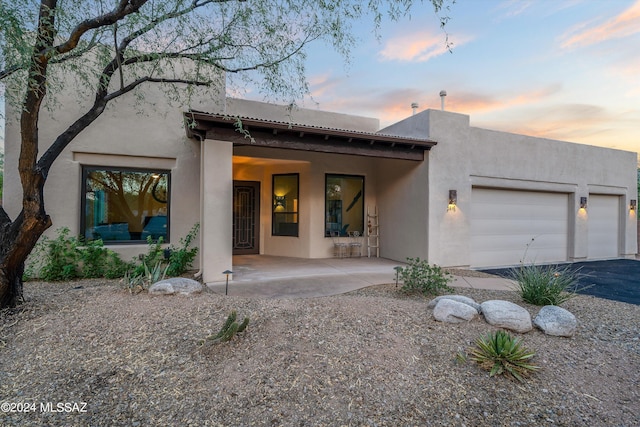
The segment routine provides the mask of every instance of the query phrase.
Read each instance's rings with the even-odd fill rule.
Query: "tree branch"
[[[59,64],[69,60],[79,58],[89,52],[98,45],[99,32],[95,32],[86,45],[72,50],[68,54],[54,57],[49,60],[49,64]],[[0,81],[19,71],[24,70],[27,64],[20,65],[16,65],[0,71]]]
[[[131,83],[116,91],[97,99],[92,107],[57,137],[53,144],[48,148],[37,163],[37,169],[46,177],[51,166],[55,160],[74,138],[83,130],[96,120],[104,111],[108,102],[131,91],[141,84],[146,82],[155,83],[167,83],[184,84],[200,86],[208,86],[213,82],[181,79],[163,78],[154,78],[147,76],[138,79]]]
[[[67,41],[52,48],[57,54],[66,53],[76,48],[81,37],[88,31],[102,27],[109,26],[129,15],[137,12],[149,0],[120,0],[118,6],[112,11],[94,18],[85,20],[76,26],[71,32]],[[43,55],[49,54],[49,48],[41,53]]]

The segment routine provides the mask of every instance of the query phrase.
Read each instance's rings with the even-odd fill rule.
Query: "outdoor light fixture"
[[[228,295],[228,291],[229,275],[234,273],[230,270],[225,270],[225,271],[221,273],[226,275],[225,296],[226,295]]]
[[[280,207],[284,208],[285,206],[286,197],[284,196],[282,196],[274,195],[274,208],[276,208]]]
[[[587,197],[581,197],[580,200],[580,209],[586,209],[587,207]]]
[[[630,208],[629,206],[630,211],[635,211],[637,207],[637,200],[635,199],[631,199],[630,202]]]
[[[395,285],[396,289],[398,287],[399,275],[403,269],[401,266],[395,266],[394,269],[396,273],[395,281]]]
[[[447,210],[451,211],[451,210],[455,211],[456,210],[457,200],[457,190],[449,190],[448,206]]]

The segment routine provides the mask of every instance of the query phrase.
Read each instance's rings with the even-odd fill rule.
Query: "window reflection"
[[[326,174],[325,197],[325,236],[329,236],[333,233],[339,233],[340,236],[347,236],[348,233],[357,231],[363,236],[364,226],[364,176],[338,175]]]
[[[84,214],[81,221],[85,239],[90,240],[101,239],[106,243],[112,242],[145,241],[149,238],[155,241],[162,236],[164,242],[168,241],[169,178],[170,174],[166,171],[152,171],[106,168],[84,168],[83,173],[83,193]]]
[[[299,174],[279,174],[273,175],[272,188],[272,199],[273,203],[272,216],[272,235],[277,236],[298,236],[298,213],[299,191]]]

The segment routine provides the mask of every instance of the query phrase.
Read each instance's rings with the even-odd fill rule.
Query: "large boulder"
[[[441,299],[434,308],[433,315],[436,320],[448,323],[458,323],[471,321],[478,316],[478,310],[467,304],[450,299]]]
[[[527,310],[509,301],[497,300],[490,300],[481,303],[481,309],[486,321],[491,325],[511,330],[522,333],[532,330],[531,316]]]
[[[480,314],[480,305],[471,298],[461,295],[443,295],[435,298],[428,303],[427,308],[430,309],[434,309],[439,302],[444,299],[454,300],[458,302],[463,303],[472,307]]]
[[[534,325],[540,329],[546,334],[556,336],[570,337],[575,334],[577,326],[577,319],[572,313],[565,309],[557,306],[543,306],[533,321]]]
[[[200,293],[203,289],[203,285],[197,281],[187,278],[178,277],[167,279],[157,282],[150,286],[148,293],[154,295],[171,295],[176,294],[189,295],[195,293]]]

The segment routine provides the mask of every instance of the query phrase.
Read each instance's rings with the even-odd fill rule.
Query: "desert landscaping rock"
[[[523,333],[529,332],[533,329],[531,320],[531,316],[527,310],[516,304],[508,301],[498,300],[490,300],[481,303],[481,309],[486,321],[491,325]]]
[[[442,299],[446,299],[453,300],[458,302],[463,303],[472,307],[479,313],[481,312],[480,308],[480,304],[479,304],[473,299],[463,295],[443,295],[437,297],[430,301],[426,308],[433,309]]]
[[[575,334],[577,326],[577,319],[572,313],[562,307],[554,306],[544,306],[533,320],[534,325],[543,331],[547,335],[570,337]]]
[[[172,278],[163,280],[151,285],[148,291],[150,295],[171,295],[175,294],[188,295],[202,292],[203,288],[202,284],[194,280],[180,277]]]
[[[433,315],[436,320],[448,323],[459,323],[471,321],[478,316],[478,310],[469,305],[452,299],[441,299],[436,305],[433,310]]]
[[[640,307],[579,294],[562,305],[581,321],[572,339],[554,338],[535,328],[522,339],[525,347],[537,352],[530,362],[543,367],[523,384],[490,374],[473,362],[455,362],[455,354],[468,351],[473,342],[493,328],[481,320],[453,325],[437,321],[425,310],[429,299],[403,293],[392,284],[374,286],[342,295],[303,299],[275,299],[226,296],[207,291],[189,298],[163,298],[142,293],[132,296],[119,282],[96,279],[61,283],[26,282],[25,290],[26,303],[14,310],[0,310],[0,402],[28,402],[86,402],[86,412],[63,413],[17,412],[0,413],[0,425],[25,427],[56,426],[343,426],[584,426],[615,427],[640,425],[640,341],[638,337]],[[204,338],[217,332],[231,311],[252,318],[247,330],[227,343],[199,345]],[[525,304],[516,292],[473,289],[458,290],[476,301],[503,300],[518,303],[535,316],[541,307]]]

